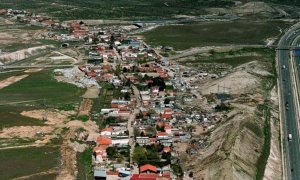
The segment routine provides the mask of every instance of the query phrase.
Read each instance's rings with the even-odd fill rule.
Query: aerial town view
[[[0,180],[99,180],[103,179],[112,180],[300,180],[300,1],[274,0],[134,0],[0,0]]]

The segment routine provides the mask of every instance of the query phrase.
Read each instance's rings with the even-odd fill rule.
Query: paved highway
[[[296,75],[292,68],[292,63],[290,55],[290,50],[279,50],[283,47],[291,46],[295,38],[300,34],[294,33],[300,27],[294,26],[283,36],[279,42],[278,47],[277,56],[278,54],[279,81],[280,99],[280,105],[282,125],[283,135],[282,143],[283,147],[284,173],[285,178],[291,180],[300,180],[300,153],[299,134],[298,123],[299,117],[299,113],[298,88],[295,82],[296,77],[300,79],[300,74]],[[290,142],[288,139],[288,134],[292,134],[292,139]]]

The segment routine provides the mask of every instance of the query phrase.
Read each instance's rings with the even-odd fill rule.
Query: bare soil
[[[89,115],[89,113],[92,108],[92,102],[94,102],[90,99],[84,98],[80,104],[78,115]]]
[[[21,75],[19,76],[12,76],[4,80],[0,81],[0,89],[2,89],[21,80],[29,76],[30,75]]]

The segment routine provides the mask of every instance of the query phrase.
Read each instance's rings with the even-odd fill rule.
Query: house
[[[97,180],[106,180],[107,174],[105,170],[101,168],[97,167],[94,167],[94,179]]]
[[[149,142],[149,137],[136,137],[136,143],[138,143],[140,145],[145,145],[149,144],[150,140]]]
[[[112,145],[119,146],[123,146],[121,147],[125,146],[128,146],[129,144],[129,137],[127,136],[119,136],[112,139]]]
[[[168,120],[172,119],[173,111],[171,108],[165,108],[162,114],[161,113],[161,117]]]
[[[98,147],[94,147],[93,151],[95,156],[95,159],[96,163],[101,163],[105,161],[107,157],[106,147],[108,146],[96,146]]]
[[[165,132],[169,135],[173,134],[172,133],[172,126],[168,124],[165,124],[164,127]]]
[[[142,99],[143,103],[144,106],[148,106],[151,99],[152,98],[148,95],[142,95]]]
[[[103,136],[111,136],[113,131],[113,128],[109,127],[107,128],[102,129],[100,135]]]
[[[145,164],[147,165],[140,166],[139,171],[141,173],[157,173],[158,171],[157,172],[157,167],[150,164]]]
[[[167,133],[165,132],[157,132],[156,134],[157,140],[169,139],[169,137]]]
[[[158,174],[133,174],[130,179],[131,180],[170,180],[170,177],[167,177],[161,176]]]
[[[158,141],[161,143],[159,144],[162,144],[164,146],[172,146],[173,141],[171,140],[173,139],[162,139]]]
[[[100,146],[102,145],[107,146],[108,146],[112,144],[112,139],[107,137],[98,137],[96,141],[97,141],[97,146],[101,145]]]
[[[164,153],[167,153],[171,151],[171,149],[168,145],[167,147],[164,147],[163,150]]]
[[[108,171],[106,172],[107,174],[107,179],[111,180],[115,180],[119,179],[119,172],[112,171]]]
[[[120,100],[112,100],[111,103],[111,107],[114,108],[119,108],[120,105],[125,105],[126,106],[130,104],[130,101]]]

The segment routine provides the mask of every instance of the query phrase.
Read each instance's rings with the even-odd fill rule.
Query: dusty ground
[[[272,133],[271,140],[271,144],[270,155],[267,164],[265,172],[264,180],[281,180],[282,173],[281,160],[281,147],[279,139],[280,139],[280,127],[279,122],[280,124],[278,117],[279,117],[278,113],[273,111],[272,113],[271,126],[271,135]],[[279,104],[278,101],[278,95],[276,89],[277,88],[274,88],[271,93],[271,100],[275,107]]]
[[[26,75],[14,76],[10,77],[4,80],[0,81],[0,89],[2,89],[21,80],[29,76],[30,75],[24,74]]]
[[[93,100],[84,98],[80,104],[79,109],[78,115],[89,115],[89,113],[92,107],[92,101]]]
[[[92,87],[88,87],[86,92],[85,93],[82,97],[84,98],[88,98],[92,99],[97,98],[99,97],[100,89],[96,86],[90,86]]]
[[[36,136],[37,135],[47,134],[51,133],[54,129],[54,127],[46,126],[18,126],[16,127],[4,128],[0,134],[0,138],[32,138]]]
[[[233,94],[250,93],[259,86],[260,80],[261,79],[257,76],[264,76],[268,74],[270,74],[269,73],[259,66],[257,62],[251,62],[238,67],[234,70],[234,71],[225,77],[214,80],[213,79],[206,82],[200,86],[199,87],[199,92],[204,95],[206,95],[212,93],[218,93],[219,89],[220,86],[224,88],[225,87],[227,93]]]
[[[184,163],[184,169],[186,172],[193,171],[195,179],[202,179],[206,180],[210,179],[251,180],[255,178],[257,171],[256,166],[261,153],[264,141],[263,135],[264,119],[256,115],[256,109],[257,105],[263,103],[265,97],[263,97],[261,87],[262,77],[270,74],[257,62],[251,62],[236,68],[224,77],[217,79],[210,79],[199,86],[199,93],[205,95],[218,92],[218,86],[225,86],[230,89],[228,93],[232,94],[233,99],[228,101],[233,109],[226,114],[229,119],[218,124],[213,128],[211,130],[211,134],[209,140],[209,146],[206,148],[198,150],[197,155],[190,155]],[[270,165],[271,169],[277,169],[276,163],[278,160],[276,147],[272,152],[272,156]],[[274,174],[273,172],[267,175],[271,180]],[[196,132],[201,132],[201,127],[196,128]]]
[[[51,45],[43,45],[45,46],[41,46],[29,48],[16,51],[11,53],[7,53],[2,55],[0,55],[0,62],[4,63],[2,64],[10,63],[30,57],[30,56],[48,48],[52,48],[55,46]]]
[[[61,146],[61,156],[62,158],[61,163],[61,167],[62,167],[56,179],[59,180],[75,180],[76,178],[77,173],[76,162],[76,153],[69,145],[69,140],[75,136],[75,131],[73,130],[69,130],[64,136],[63,144]]]
[[[35,69],[30,69],[23,71],[26,73],[33,73],[38,72],[42,70],[41,68],[33,68]]]

